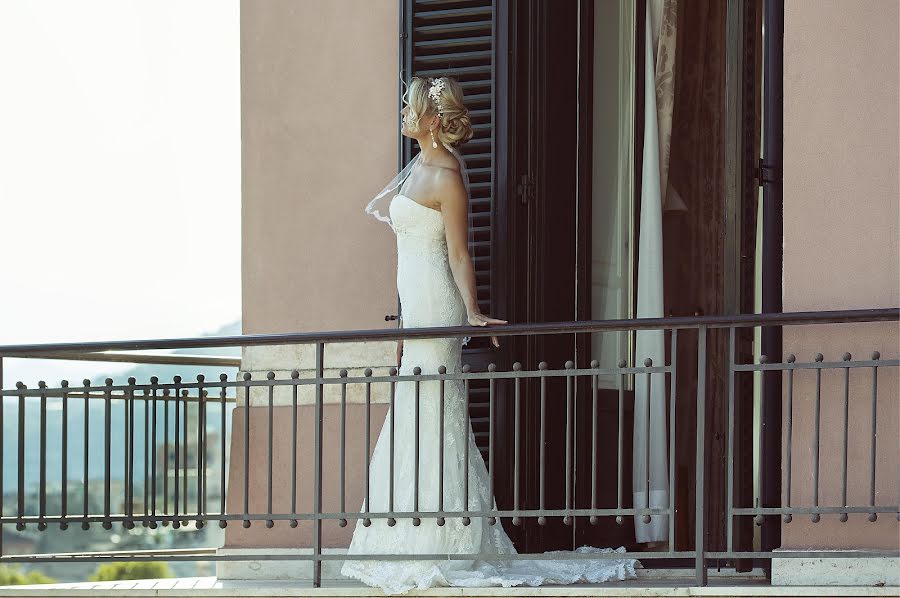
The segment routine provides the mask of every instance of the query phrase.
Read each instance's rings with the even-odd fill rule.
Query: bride
[[[347,554],[351,555],[456,554],[473,555],[472,559],[412,560],[346,559],[340,573],[394,594],[437,586],[513,586],[605,581],[635,576],[636,559],[566,558],[571,552],[554,550],[552,559],[506,560],[502,556],[518,554],[499,520],[484,516],[427,516],[432,512],[490,511],[498,509],[490,488],[487,468],[476,446],[473,430],[466,416],[467,404],[463,380],[423,381],[402,381],[396,383],[394,399],[371,455],[367,491]],[[477,304],[475,278],[468,247],[468,179],[464,162],[456,147],[472,138],[472,128],[459,83],[451,77],[429,79],[413,78],[404,96],[401,133],[416,140],[422,150],[366,208],[367,212],[392,227],[397,239],[397,287],[402,309],[401,326],[410,327],[503,325],[508,322],[481,313]],[[399,376],[428,375],[461,373],[461,349],[469,337],[403,340],[398,343]],[[611,548],[582,547],[575,552],[614,552]],[[423,518],[407,514],[414,512],[427,514]],[[492,335],[492,345],[499,347],[498,339]]]

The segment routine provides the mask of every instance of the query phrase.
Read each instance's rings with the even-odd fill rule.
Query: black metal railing
[[[342,526],[357,518],[432,520],[441,526],[447,517],[486,518],[495,525],[508,518],[515,527],[532,518],[540,526],[557,517],[570,526],[576,517],[594,524],[607,516],[620,524],[627,518],[668,515],[669,550],[587,553],[573,558],[691,559],[698,585],[706,585],[709,559],[770,558],[769,551],[734,550],[734,529],[741,518],[787,525],[795,515],[809,515],[815,522],[828,515],[846,523],[851,513],[866,513],[870,522],[885,512],[900,518],[900,506],[875,503],[876,476],[897,477],[897,471],[878,471],[876,448],[878,371],[900,365],[898,358],[885,359],[877,350],[867,359],[855,360],[847,353],[838,361],[826,361],[820,353],[810,362],[762,357],[754,363],[738,363],[735,339],[742,328],[900,322],[900,308],[888,309],[551,323],[481,328],[468,327],[403,329],[31,345],[0,346],[0,395],[15,399],[11,405],[0,399],[0,429],[5,435],[4,418],[16,418],[16,453],[4,449],[0,459],[0,526],[14,525],[16,529],[99,525],[108,530],[116,523],[126,527],[217,523],[221,528],[238,521],[246,528],[258,520],[270,528],[279,520],[293,527],[308,521],[313,531],[312,554],[235,555],[204,550],[167,552],[167,558],[191,561],[269,559],[312,560],[314,586],[320,585],[322,561],[338,559],[468,559],[472,554],[412,555],[408,554],[348,555],[323,553],[323,521],[336,520]],[[439,380],[442,391],[449,380],[487,381],[489,392],[487,461],[492,495],[496,474],[494,424],[497,383],[510,384],[514,419],[509,463],[513,469],[511,508],[492,510],[347,511],[347,484],[368,485],[368,479],[346,479],[346,413],[348,388],[356,384],[365,389],[366,447],[370,447],[371,389],[378,384],[390,385],[392,401],[395,383],[409,381],[419,384]],[[492,364],[478,373],[465,365],[458,374],[443,368],[436,374],[399,375],[396,366],[376,375],[371,367],[352,377],[346,368],[328,377],[323,363],[328,344],[453,337],[597,334],[659,329],[669,332],[670,360],[660,365],[636,355],[639,365],[628,365],[624,359],[603,368],[597,360],[582,368],[569,361],[559,370],[542,361],[532,370],[517,362],[505,371]],[[87,378],[77,387],[63,380],[58,387],[28,388],[20,382],[8,390],[3,383],[3,358],[32,358],[129,360],[128,354],[97,352],[179,348],[278,345],[307,344],[316,348],[311,377],[302,377],[298,369],[282,380],[271,371],[261,380],[246,372],[235,381],[224,374],[211,381],[201,375],[189,382],[176,375],[170,383],[152,376],[146,384],[129,377],[127,384],[94,385]],[[733,486],[739,475],[734,464],[736,378],[741,372],[784,373],[786,406],[785,499],[782,505],[738,505]],[[634,508],[624,498],[623,417],[627,379],[646,375],[648,404],[651,374],[662,374],[668,385],[669,504],[661,508]],[[705,510],[709,494],[705,472],[707,461],[707,375],[711,354],[706,342],[712,329],[726,331],[726,398],[727,405],[725,482],[726,550],[708,550]],[[842,372],[841,467],[841,504],[823,504],[819,501],[822,375],[826,371]],[[867,436],[870,486],[866,504],[847,504],[851,369],[869,372],[871,431]],[[695,397],[678,396],[678,404],[691,404],[696,417],[695,479],[675,478],[676,405],[679,340],[687,329],[697,333]],[[616,504],[600,505],[597,475],[597,382],[602,375],[618,381]],[[243,486],[240,501],[225,499],[228,441],[225,414],[240,396],[249,407],[252,387],[264,388],[268,398],[258,409],[268,410],[263,440],[243,416]],[[581,504],[571,491],[573,387],[583,379],[592,390],[590,499]],[[521,499],[520,417],[522,386],[536,379],[541,453],[537,462],[538,504],[526,506]],[[327,510],[323,502],[323,416],[325,389],[339,387],[341,414],[339,510]],[[289,509],[276,508],[273,487],[279,477],[273,466],[275,389],[281,385],[289,388],[292,423]],[[549,507],[544,500],[546,461],[543,451],[546,434],[564,434],[566,490],[562,507]],[[298,393],[305,385],[313,388],[313,479],[301,490],[298,473]],[[803,370],[815,375],[813,438],[797,438],[794,429],[794,375]],[[58,508],[48,509],[48,400],[59,400],[61,468]],[[791,490],[793,445],[809,441],[814,458],[812,504],[797,504]],[[49,562],[91,560],[158,560],[160,551],[106,553],[1,555],[0,562]],[[687,484],[693,495],[693,549],[676,551],[676,489]],[[266,449],[265,510],[250,509],[251,433]],[[548,431],[544,414],[552,401],[563,401],[546,393],[548,380],[565,378],[565,429]],[[90,438],[98,433],[90,426],[91,405],[102,405],[103,482],[93,480]],[[897,556],[897,551],[785,550],[778,557]],[[78,447],[68,439],[72,406],[80,402],[84,438]],[[80,459],[82,492],[80,505],[69,502],[70,465]],[[15,505],[5,505],[2,468],[16,467]],[[39,452],[37,499],[26,481],[28,450]],[[132,362],[191,363],[191,357],[133,355]],[[119,494],[111,482],[112,458],[120,459],[124,476]],[[209,440],[211,412],[222,430],[214,447]],[[210,501],[207,484],[213,476],[219,482],[220,496]],[[237,365],[237,361],[203,356],[203,364]],[[311,510],[298,509],[301,492],[311,492]],[[762,400],[782,400],[780,382]],[[28,418],[38,418],[36,438],[26,432]],[[535,554],[517,554],[500,558],[546,558]],[[211,456],[219,458],[216,472],[206,467]],[[757,472],[760,497],[764,483],[761,466]],[[435,468],[444,467],[442,450]],[[466,460],[480,457],[466,452]]]

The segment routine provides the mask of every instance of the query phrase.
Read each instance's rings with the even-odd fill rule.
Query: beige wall
[[[397,313],[394,237],[389,227],[364,214],[363,207],[397,171],[399,14],[397,0],[242,0],[241,7],[242,195],[242,270],[243,334],[386,327],[383,315]]]
[[[785,3],[784,78],[784,307],[786,311],[900,306],[898,242],[900,147],[900,87],[898,77],[900,2],[879,0],[791,0]],[[839,361],[846,350],[856,359],[868,359],[875,349],[885,358],[898,358],[898,331],[895,323],[860,326],[795,327],[784,330],[785,354],[795,352],[799,361],[812,361],[816,352],[823,353],[826,361]],[[874,525],[863,515],[850,516],[850,523],[840,524],[834,516],[824,516],[820,523],[812,524],[806,515],[783,527],[784,546],[898,548],[898,525],[895,515],[882,514]],[[879,371],[877,504],[897,506],[898,436],[898,375],[895,367]],[[843,423],[842,372],[823,374],[820,505],[839,506]],[[849,480],[849,503],[862,506],[868,504],[871,371],[855,369],[851,374]],[[812,505],[812,438],[814,415],[814,375],[798,372],[794,389],[793,505]]]
[[[383,317],[397,312],[395,238],[390,228],[362,212],[366,204],[397,171],[399,14],[396,0],[241,0],[242,200],[242,293],[244,334],[395,327]],[[312,355],[308,347],[253,347],[243,351],[242,369],[263,380],[270,369],[280,380],[296,367],[304,378],[312,374]],[[273,501],[276,512],[290,509],[290,410],[281,391],[276,395],[273,474]],[[311,546],[310,524],[292,530],[284,522],[269,531],[261,521],[246,529],[234,521],[226,529],[227,548]],[[266,490],[268,410],[254,405],[251,410],[250,457],[250,510],[265,513]],[[348,407],[347,510],[359,511],[365,462],[363,451],[365,407],[352,397]],[[356,376],[362,366],[391,365],[393,346],[327,345],[325,363],[330,377],[346,366]],[[340,451],[333,393],[326,393],[324,449],[329,459],[325,470],[324,507],[333,512],[339,509],[339,481],[334,464]],[[243,507],[245,406],[238,405],[230,438],[232,455],[228,491],[228,513],[240,513]],[[298,444],[298,510],[311,511],[313,437],[307,425]],[[347,546],[355,521],[344,529],[331,520],[324,524],[325,546]],[[384,419],[385,405],[372,408],[372,446]],[[313,410],[304,391],[298,416],[302,427],[312,421]],[[252,405],[263,399],[253,394]]]

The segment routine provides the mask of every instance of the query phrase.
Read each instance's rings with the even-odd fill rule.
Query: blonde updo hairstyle
[[[445,84],[439,95],[444,110],[439,125],[435,128],[434,133],[436,139],[454,147],[464,144],[472,138],[473,132],[469,115],[469,110],[465,107],[463,90],[457,80],[451,77],[442,77]],[[429,90],[432,85],[430,78],[413,77],[404,94],[403,101],[410,107],[407,116],[407,126],[411,131],[418,132],[421,118],[438,114],[438,109],[434,102],[429,95]]]

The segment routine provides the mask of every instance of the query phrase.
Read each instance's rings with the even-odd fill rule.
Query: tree
[[[5,586],[12,585],[56,583],[55,579],[49,577],[38,571],[34,570],[23,572],[20,567],[14,566],[0,565],[0,585]]]
[[[99,566],[94,574],[88,579],[91,581],[110,581],[167,578],[173,576],[167,564],[163,562],[139,561],[137,562],[119,562],[104,564]]]

